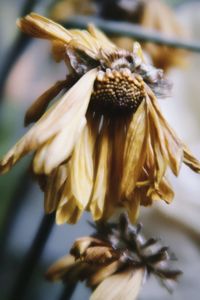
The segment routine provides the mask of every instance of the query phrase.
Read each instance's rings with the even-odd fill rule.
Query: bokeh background
[[[23,124],[24,113],[30,104],[46,89],[58,80],[64,78],[66,70],[64,64],[57,64],[51,59],[49,42],[25,38],[19,43],[20,36],[15,24],[17,17],[21,15],[25,9],[29,9],[34,4],[33,10],[47,16],[51,14],[56,1],[50,1],[0,0],[0,152],[1,156],[10,148],[25,131]],[[143,222],[145,232],[147,236],[161,237],[165,245],[169,245],[176,255],[178,259],[177,265],[184,273],[172,296],[160,286],[156,279],[150,278],[142,290],[139,299],[144,300],[166,300],[170,299],[179,300],[185,299],[198,300],[200,296],[200,178],[197,174],[192,173],[187,167],[183,166],[178,180],[169,174],[172,183],[176,192],[175,200],[169,207],[164,203],[157,203],[153,207],[141,209],[141,216],[139,221]],[[43,216],[43,195],[38,186],[32,179],[28,167],[31,156],[19,162],[10,173],[0,177],[0,300],[8,300],[20,273],[27,251],[29,251]],[[187,58],[187,66],[183,69],[173,68],[167,73],[173,84],[172,97],[160,101],[163,113],[181,138],[188,144],[195,155],[200,159],[200,86],[199,81],[200,71],[200,53],[190,53]],[[24,299],[50,300],[62,299],[63,287],[61,283],[52,284],[44,280],[44,274],[50,264],[61,256],[65,255],[76,237],[87,235],[91,230],[87,222],[91,217],[86,213],[77,225],[53,226],[38,262],[28,283],[24,285],[25,292]],[[194,1],[168,0],[167,2],[172,8],[192,39],[200,42],[200,1]],[[88,299],[90,292],[84,285],[78,284],[72,299]],[[12,70],[7,72],[11,63],[12,63]],[[49,230],[48,220],[46,231],[47,235]],[[16,295],[15,299],[22,300]],[[18,59],[13,60],[18,54]]]

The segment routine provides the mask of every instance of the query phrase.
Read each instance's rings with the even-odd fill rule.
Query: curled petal
[[[70,255],[66,255],[60,259],[51,266],[46,273],[46,277],[48,280],[55,281],[60,280],[60,278],[62,278],[64,274],[68,271],[73,267],[78,264],[75,260],[75,258],[74,257]]]
[[[42,167],[35,160],[34,167],[37,173],[43,171],[50,173],[57,164],[62,162],[62,160],[66,159],[73,147],[72,134],[77,138],[80,127],[80,121],[83,120],[87,109],[93,87],[93,84],[96,77],[96,69],[93,69],[85,75],[62,97],[60,101],[56,102],[42,117],[6,155],[0,162],[0,173],[3,173],[7,171],[22,157],[26,154],[39,148],[41,148],[41,154],[39,156],[41,161]],[[71,139],[71,144],[66,149],[62,149],[62,156],[54,157],[51,163],[52,156],[51,158],[47,156],[51,153],[56,153],[56,145],[59,149],[59,144],[55,145],[55,141],[62,142],[63,146],[67,144],[67,138]],[[47,158],[47,162],[43,161]]]

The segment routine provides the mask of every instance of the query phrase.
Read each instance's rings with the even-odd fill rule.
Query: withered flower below
[[[126,216],[122,214],[119,225],[113,224],[100,224],[96,227],[96,231],[93,236],[85,237],[76,240],[71,250],[71,254],[62,258],[51,266],[47,272],[46,276],[48,280],[55,281],[61,280],[67,284],[85,280],[88,286],[94,290],[90,299],[94,300],[109,299],[117,300],[119,299],[132,300],[137,298],[141,287],[144,283],[146,278],[150,275],[156,276],[165,287],[171,292],[181,272],[173,269],[171,265],[172,261],[167,247],[163,247],[153,238],[146,240],[140,232],[141,226],[139,225],[136,227],[131,226]]]
[[[123,21],[127,21],[138,24],[143,27],[157,31],[161,33],[166,36],[171,37],[183,38],[187,35],[185,30],[178,20],[175,14],[169,6],[161,0],[105,0],[99,2],[100,10],[100,15],[106,19],[110,19]],[[163,45],[157,45],[150,42],[146,43],[146,42],[142,44],[143,49],[149,54],[152,59],[155,66],[166,70],[172,67],[177,66],[186,66],[186,51],[179,49],[173,48]],[[132,46],[132,39],[125,37],[114,37],[113,40],[118,46],[125,48],[129,50]],[[108,8],[112,7],[112,9]]]
[[[27,133],[5,156],[0,162],[0,173],[6,173],[22,157],[30,152],[34,152],[33,163],[33,170],[44,189],[45,197],[45,209],[48,214],[56,210],[56,219],[59,224],[66,222],[75,223],[80,217],[83,211],[87,210],[91,212],[94,220],[107,219],[112,216],[116,208],[121,207],[126,209],[132,222],[136,219],[140,205],[148,205],[161,198],[169,204],[173,197],[173,192],[165,176],[168,166],[177,177],[182,161],[196,172],[200,172],[200,164],[192,155],[188,149],[170,127],[160,111],[156,96],[163,97],[168,93],[169,85],[163,77],[162,71],[146,64],[143,59],[141,50],[138,44],[134,44],[132,53],[119,48],[109,41],[102,33],[92,26],[88,26],[88,31],[82,30],[68,30],[48,19],[33,13],[18,21],[18,25],[22,31],[36,37],[50,40],[53,45],[53,55],[57,61],[64,60],[69,71],[66,79],[57,83],[36,100],[27,112],[25,119],[26,124],[37,121]],[[49,103],[60,91],[64,91],[64,95],[46,110]]]

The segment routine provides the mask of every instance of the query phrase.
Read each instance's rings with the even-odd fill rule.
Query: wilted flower
[[[39,120],[28,132],[8,153],[0,162],[0,173],[6,172],[22,157],[28,153],[34,151],[33,170],[42,184],[45,194],[45,209],[48,214],[56,209],[56,219],[59,224],[64,222],[75,223],[79,218],[84,210],[89,210],[95,220],[106,219],[112,215],[117,207],[123,207],[127,209],[130,218],[133,222],[137,216],[140,204],[149,206],[154,200],[163,199],[169,204],[173,197],[173,192],[165,176],[168,166],[177,177],[182,161],[196,172],[200,172],[200,164],[176,135],[162,115],[155,95],[162,97],[168,93],[169,85],[163,77],[163,73],[143,61],[141,49],[136,42],[132,53],[118,48],[93,26],[89,26],[88,31],[74,30],[68,30],[50,20],[36,14],[31,14],[17,22],[21,30],[36,37],[50,40],[53,44],[53,54],[57,61],[63,59],[66,63],[70,73],[65,80],[57,83],[40,97],[28,110],[25,120],[27,124]],[[65,94],[44,113],[48,104],[61,90],[65,90]]]
[[[84,237],[76,240],[71,250],[71,254],[62,258],[50,267],[46,275],[49,280],[56,281],[61,280],[68,284],[76,282],[86,280],[87,285],[93,289],[94,291],[90,299],[122,299],[131,300],[136,299],[141,287],[145,280],[149,275],[155,275],[167,289],[171,292],[181,272],[177,270],[172,269],[172,255],[170,255],[167,247],[163,247],[153,238],[146,240],[140,232],[141,226],[139,225],[136,227],[131,226],[126,216],[122,214],[119,225],[113,224],[100,224],[96,227],[96,231],[94,235],[90,237]]]
[[[186,36],[186,32],[179,23],[173,11],[163,1],[159,0],[106,0],[102,1],[99,1],[99,5],[101,8],[100,15],[105,18],[110,19],[116,20],[127,21],[138,24],[148,29],[152,29],[157,31],[168,37],[175,37],[182,38]],[[186,62],[186,51],[166,46],[155,45],[154,43],[149,42],[142,44],[143,49],[146,50],[152,59],[155,66],[161,68],[165,70],[171,67],[176,66],[184,66]],[[125,48],[129,50],[132,46],[132,39],[125,37],[117,37],[112,40],[120,47]],[[112,9],[108,8],[112,7]]]
[[[55,20],[66,20],[66,18],[76,14],[80,14],[89,15],[96,13],[97,8],[94,0],[83,0],[85,1],[77,0],[58,0],[60,1],[56,1],[52,8],[50,12],[51,17]]]

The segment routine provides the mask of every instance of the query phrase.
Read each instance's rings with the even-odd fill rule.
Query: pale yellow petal
[[[38,38],[58,40],[62,41],[64,43],[68,43],[72,40],[72,36],[69,31],[60,25],[45,17],[35,13],[32,13],[20,19],[18,19],[17,24],[21,30],[25,33]]]
[[[165,118],[163,116],[158,105],[156,97],[155,97],[150,89],[148,89],[149,99],[149,103],[151,107],[152,115],[152,117],[155,116],[154,121],[156,120],[157,124],[159,124],[159,122],[162,129],[164,136],[160,136],[160,139],[164,139],[162,141],[163,146],[166,148],[167,153],[165,152],[164,151],[167,160],[171,169],[176,176],[179,174],[180,169],[183,157],[183,144],[180,140],[176,134],[169,125]]]
[[[139,176],[142,170],[146,155],[146,147],[148,131],[148,123],[146,103],[147,102],[143,101],[132,118],[128,127],[125,147],[124,152],[124,170],[121,184],[121,188],[122,198],[126,199],[130,198],[132,194]]]
[[[200,173],[200,161],[195,158],[192,154],[188,147],[185,144],[184,147],[184,156],[183,160],[186,165],[187,165],[193,170],[198,173]]]
[[[89,102],[93,87],[93,84],[96,77],[96,69],[93,69],[84,75],[60,100],[56,102],[30,130],[24,136],[7,154],[0,162],[0,173],[3,173],[7,171],[22,157],[29,152],[37,149],[44,145],[44,143],[56,136],[60,131],[68,127],[73,120],[75,118],[78,123],[76,115],[80,116],[80,120],[83,118],[86,112]],[[44,159],[47,157],[44,155]],[[58,138],[59,140],[62,136]]]
[[[68,201],[63,205],[58,207],[56,211],[56,222],[59,226],[60,225],[64,223],[71,223],[70,221],[73,217],[74,213],[76,213],[77,206],[76,205],[76,200],[72,197],[66,200]]]
[[[119,273],[111,276],[106,279],[97,287],[93,293],[90,298],[90,300],[103,300],[107,299],[112,300],[132,300],[137,299],[142,283],[144,275],[144,270],[142,269],[137,269],[135,270],[130,270],[122,272]]]
[[[70,182],[71,186],[71,191],[72,195],[76,198],[77,204],[80,209],[85,209],[90,199],[91,193],[93,188],[94,176],[94,165],[93,156],[95,140],[92,132],[92,128],[88,125],[84,129],[80,137],[75,146],[71,159],[71,165],[69,177]]]

